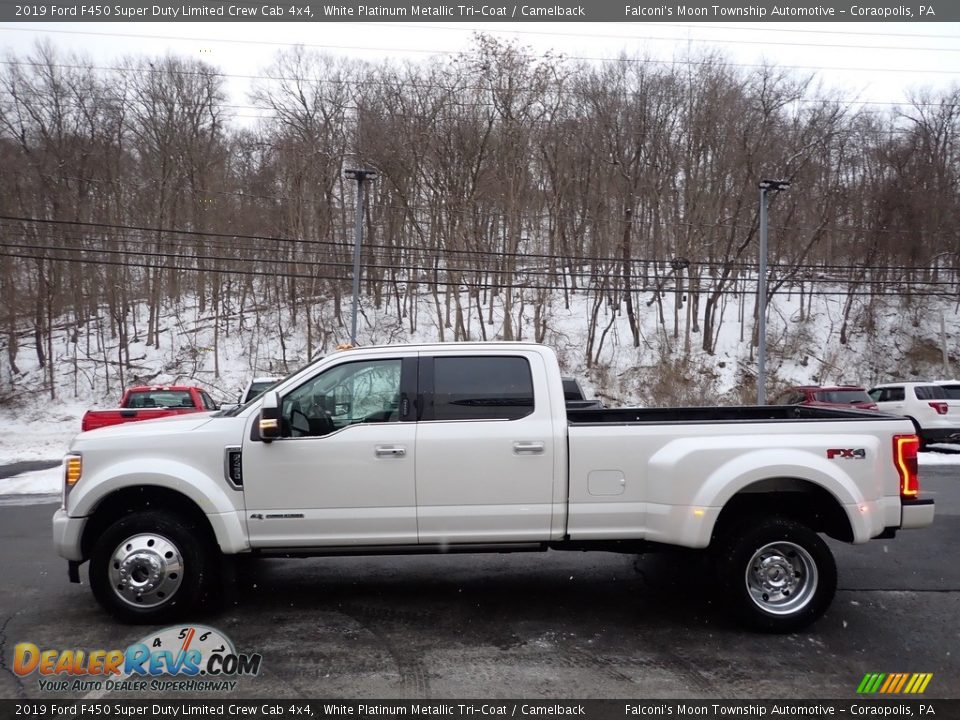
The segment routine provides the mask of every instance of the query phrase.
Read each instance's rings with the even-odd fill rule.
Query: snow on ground
[[[49,469],[24,473],[10,478],[0,479],[0,495],[37,494],[60,494],[63,482],[63,471],[60,465]]]
[[[960,465],[960,454],[954,450],[946,452],[925,452],[918,455],[920,465]]]
[[[86,403],[58,403],[54,406],[27,406],[14,411],[0,411],[0,427],[4,428],[0,436],[0,466],[21,461],[42,460],[56,460],[65,454],[72,438],[79,432],[83,413],[88,407]]]

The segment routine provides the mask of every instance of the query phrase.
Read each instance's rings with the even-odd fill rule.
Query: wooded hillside
[[[158,346],[158,318],[190,296],[214,322],[213,365],[217,368],[218,336],[265,307],[280,307],[290,327],[306,328],[309,352],[329,347],[349,318],[356,183],[343,178],[344,168],[376,168],[364,214],[363,295],[381,312],[394,315],[412,332],[424,321],[420,298],[430,293],[438,340],[485,339],[546,339],[548,296],[588,296],[582,353],[587,367],[598,359],[611,312],[628,317],[632,344],[641,344],[638,316],[655,313],[663,336],[688,352],[714,352],[725,302],[737,302],[749,319],[755,315],[759,179],[790,179],[793,187],[770,202],[770,294],[800,294],[800,315],[816,295],[841,288],[845,302],[839,343],[846,343],[851,312],[869,329],[876,302],[921,303],[932,296],[960,298],[960,85],[941,93],[917,90],[909,104],[883,108],[837,96],[816,78],[772,67],[742,68],[713,53],[664,64],[636,56],[596,64],[546,56],[479,35],[469,53],[427,64],[359,64],[291,47],[251,82],[248,106],[228,99],[226,70],[179,57],[119,59],[108,67],[40,45],[28,56],[8,56],[0,68],[0,336],[5,347],[4,385],[15,381],[18,351],[28,342],[53,383],[53,331],[67,324],[90,356],[106,352],[105,331],[119,338],[118,372],[130,358],[122,352],[132,336]],[[250,111],[267,112],[264,120],[249,120]],[[146,326],[135,322],[145,307]]]

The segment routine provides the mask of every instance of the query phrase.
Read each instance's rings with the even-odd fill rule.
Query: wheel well
[[[158,486],[137,486],[120,489],[101,500],[88,520],[84,529],[81,545],[84,558],[89,558],[93,545],[104,530],[119,518],[136,511],[147,510],[164,510],[181,518],[206,534],[209,541],[216,543],[216,537],[207,517],[195,502],[181,492]]]
[[[760,481],[747,486],[730,499],[719,515],[713,534],[714,538],[730,527],[749,516],[778,515],[792,519],[837,540],[852,542],[854,536],[852,526],[842,506],[832,494],[822,487],[808,481],[792,478],[777,478]]]

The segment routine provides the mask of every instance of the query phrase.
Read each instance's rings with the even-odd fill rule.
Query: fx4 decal
[[[838,458],[845,459],[866,459],[866,453],[865,449],[826,449],[826,455],[828,459],[834,459]]]

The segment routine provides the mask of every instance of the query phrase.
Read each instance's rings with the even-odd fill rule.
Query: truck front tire
[[[125,622],[136,623],[158,623],[182,617],[199,606],[205,598],[216,568],[213,549],[205,534],[184,518],[164,511],[137,511],[119,520],[106,529],[95,542],[90,558],[89,579],[94,596],[104,609]]]
[[[738,620],[752,629],[764,632],[783,633],[800,630],[821,617],[832,602],[837,583],[836,565],[830,549],[819,535],[805,525],[784,517],[770,517],[740,523],[720,538],[717,552],[718,570],[725,597]]]

